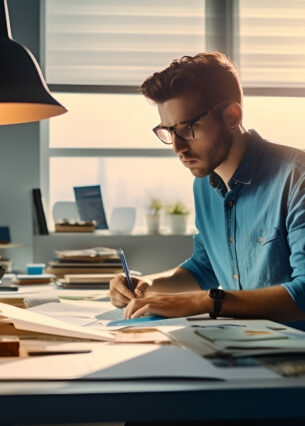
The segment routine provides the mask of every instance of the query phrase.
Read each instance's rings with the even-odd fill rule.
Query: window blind
[[[46,79],[49,84],[110,85],[137,86],[151,73],[168,65],[171,60],[187,54],[194,54],[205,50],[205,0],[123,0],[45,0],[46,44]],[[282,88],[305,88],[305,0],[239,0],[237,9],[239,16],[239,46],[238,65],[242,81],[243,87]]]
[[[205,30],[205,0],[199,0],[85,0],[46,0],[45,4],[46,42],[46,79],[49,84],[139,85],[148,75],[168,65],[171,60],[187,54],[192,55],[205,50],[204,34]]]
[[[289,87],[296,88],[305,87],[305,0],[291,0],[287,1],[281,0],[239,0],[240,28],[240,62],[239,66],[243,87]]]

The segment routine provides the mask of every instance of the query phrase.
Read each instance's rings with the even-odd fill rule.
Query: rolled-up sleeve
[[[291,281],[283,283],[282,284],[286,289],[300,310],[305,311],[305,179],[303,176],[294,187],[290,194],[287,218],[286,223],[288,234],[287,240],[291,251],[290,259],[290,263],[292,270]]]
[[[190,271],[202,289],[206,289],[215,288],[219,286],[218,282],[212,267],[210,263],[206,252],[200,239],[200,235],[196,234],[194,237],[194,249],[192,257],[181,264],[180,266]]]

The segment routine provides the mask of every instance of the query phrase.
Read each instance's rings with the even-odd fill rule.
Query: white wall
[[[33,123],[5,126],[0,126],[0,145],[1,149],[0,160],[0,194],[1,198],[0,221],[0,226],[10,226],[12,243],[23,243],[24,247],[6,250],[0,250],[0,253],[6,255],[12,259],[14,268],[22,270],[25,264],[32,261],[33,257],[32,245],[33,239],[31,189],[39,185],[39,123]],[[38,61],[39,47],[39,0],[8,0],[8,4],[13,38],[30,49]]]

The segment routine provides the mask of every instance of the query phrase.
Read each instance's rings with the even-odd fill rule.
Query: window
[[[50,120],[43,138],[42,155],[42,187],[50,212],[55,201],[74,200],[73,185],[101,184],[106,213],[108,217],[115,206],[137,206],[137,227],[144,227],[145,206],[149,198],[158,196],[168,202],[182,200],[192,209],[192,176],[173,155],[171,149],[161,144],[150,130],[160,121],[156,109],[137,93],[137,86],[151,73],[166,66],[173,58],[206,50],[221,49],[217,43],[223,34],[223,40],[233,39],[232,52],[227,52],[237,63],[241,76],[245,94],[244,123],[246,128],[255,128],[262,136],[277,142],[305,148],[300,124],[305,105],[305,63],[304,59],[305,41],[305,1],[293,0],[287,3],[274,0],[227,0],[225,9],[220,0],[177,0],[173,1],[153,0],[45,0],[46,29],[46,79],[56,97],[69,109],[68,114]],[[210,31],[214,19],[216,31]],[[234,25],[227,27],[230,16]]]
[[[86,0],[46,0],[46,77],[49,85],[56,85],[56,98],[68,108],[69,113],[49,122],[49,131],[43,149],[43,171],[44,193],[48,195],[49,216],[55,201],[74,200],[73,186],[101,184],[106,213],[109,218],[113,207],[137,206],[137,227],[145,226],[145,207],[151,197],[158,197],[167,202],[184,201],[192,211],[192,189],[193,177],[174,157],[171,149],[160,143],[151,130],[159,121],[158,110],[137,93],[137,87],[149,74],[166,65],[175,57],[180,57],[185,54],[194,54],[205,49],[204,28],[204,1],[200,0],[165,2],[161,0],[124,0]]]
[[[159,121],[156,107],[152,106],[141,96],[133,94],[57,94],[57,98],[65,104],[72,112],[58,118],[50,123],[50,161],[49,165],[50,193],[50,206],[60,200],[74,200],[73,186],[101,184],[106,213],[109,219],[113,207],[137,206],[137,227],[145,226],[145,207],[151,197],[158,197],[169,202],[182,200],[192,208],[192,176],[178,161],[172,154],[171,149],[160,143],[151,130]],[[70,153],[72,147],[74,155]]]
[[[239,0],[239,18],[240,72],[244,87],[278,88],[275,94],[284,93],[280,88],[298,88],[297,95],[300,95],[300,89],[305,87],[305,2],[301,0],[280,1],[276,0]]]
[[[246,129],[253,128],[263,137],[276,143],[293,146],[300,149],[305,149],[305,144],[303,128],[299,125],[304,121],[305,102],[305,98],[301,97],[250,96],[246,96],[244,100],[244,124]]]

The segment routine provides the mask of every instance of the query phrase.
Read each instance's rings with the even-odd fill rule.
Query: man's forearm
[[[191,273],[187,270],[180,267],[178,267],[171,270],[165,271],[160,273],[148,275],[142,278],[150,281],[150,285],[145,292],[145,296],[153,292],[171,293],[175,293],[179,292],[188,291],[201,290],[197,282]]]
[[[240,317],[267,318],[271,320],[283,322],[293,320],[305,320],[305,313],[298,308],[289,294],[283,286],[277,285],[268,288],[240,291],[241,290],[227,291],[226,293],[226,297],[223,303],[221,315],[229,317]]]

